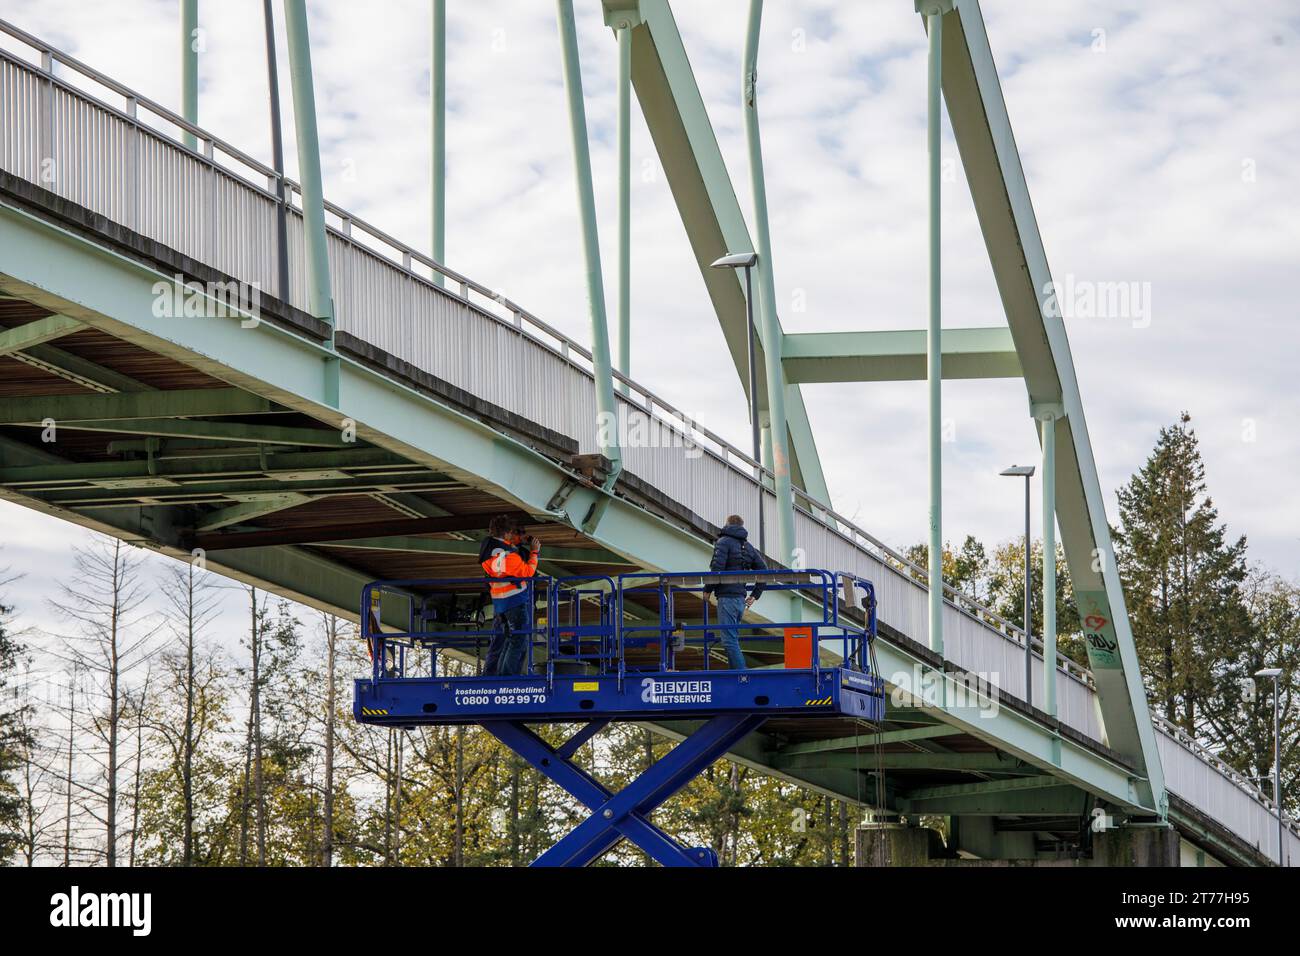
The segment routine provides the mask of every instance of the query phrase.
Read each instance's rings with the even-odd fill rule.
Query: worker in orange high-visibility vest
[[[532,592],[529,581],[503,580],[490,585],[494,614],[494,635],[489,645],[483,673],[492,677],[522,674],[526,651],[527,611]],[[480,546],[479,561],[486,575],[491,578],[530,578],[535,575],[541,546],[535,537],[524,534],[511,518],[505,515],[494,517],[489,524],[489,533]]]

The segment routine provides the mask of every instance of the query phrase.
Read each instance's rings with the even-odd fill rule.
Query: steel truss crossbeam
[[[924,381],[928,374],[925,330],[890,330],[884,331],[793,333],[784,335],[782,359],[787,378],[791,383],[833,383],[899,381]],[[1009,330],[1005,328],[945,328],[943,332],[941,369],[943,379],[1018,378],[1023,373]]]
[[[313,542],[316,546],[365,550],[408,552],[452,556],[474,557],[479,553],[480,543],[473,535],[467,540],[434,539],[399,535]],[[547,544],[544,549],[545,557],[569,565],[594,564],[598,565],[627,564],[627,560],[621,556],[602,548],[583,548],[559,546]],[[487,518],[481,516],[478,523],[484,527],[470,530],[485,530]]]
[[[239,480],[181,483],[166,479],[132,481],[127,487],[77,488],[66,490],[18,489],[50,504],[78,508],[114,508],[138,504],[219,504],[260,499],[294,492],[316,498],[363,495],[400,488],[412,491],[435,491],[450,487],[436,472],[414,472],[406,475],[390,475],[302,479],[297,481],[271,480],[257,481]]]
[[[320,542],[340,542],[355,539],[473,530],[482,529],[486,524],[488,516],[472,514],[369,522],[349,522],[331,525],[322,525],[241,532],[228,532],[211,535],[199,535],[195,544],[209,551],[237,548],[260,547],[290,544],[312,544]],[[511,517],[523,523],[536,523],[525,513],[512,513]]]
[[[648,820],[656,809],[766,720],[766,714],[722,714],[708,720],[626,787],[614,794],[569,758],[592,732],[589,724],[562,747],[554,749],[520,722],[484,721],[482,726],[546,777],[570,793],[592,812],[586,819],[535,860],[533,866],[587,866],[624,839],[636,844],[664,867],[717,866],[716,855],[706,847],[686,848]],[[597,722],[597,731],[605,722]]]
[[[324,478],[396,476],[411,473],[441,477],[427,468],[384,450],[363,447],[350,451],[316,452],[270,452],[263,457],[256,450],[240,449],[237,454],[215,457],[211,454],[167,457],[171,442],[165,442],[150,462],[142,460],[28,465],[0,465],[0,483],[31,490],[41,490],[41,486],[62,487],[112,482],[114,487],[124,487],[134,479],[143,483],[155,478],[170,478],[178,482],[200,480],[247,480],[278,479],[288,481]],[[119,443],[112,443],[120,451]]]
[[[260,414],[280,411],[270,400],[234,388],[207,388],[87,395],[62,395],[7,399],[0,414],[0,424],[39,424],[48,419],[61,423],[164,418],[188,416]]]
[[[898,809],[910,814],[941,814],[983,816],[1014,815],[1018,816],[1083,817],[1089,797],[1079,788],[1047,775],[1041,775],[972,783],[920,788],[901,793],[897,799]]]
[[[163,418],[131,418],[131,419],[55,421],[58,426],[69,430],[186,438],[300,447],[347,448],[351,443],[342,433],[325,429],[278,426],[272,424]],[[40,426],[39,422],[24,423]]]

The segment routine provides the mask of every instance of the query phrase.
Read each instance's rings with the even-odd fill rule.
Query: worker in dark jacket
[[[525,658],[528,602],[532,599],[532,590],[526,580],[500,580],[490,585],[493,608],[494,635],[490,642],[483,672],[485,676],[509,676],[521,674]],[[534,536],[524,534],[509,516],[497,516],[490,521],[488,535],[480,545],[479,562],[487,577],[516,579],[533,577],[536,573],[541,544]]]
[[[707,585],[705,591],[716,598],[719,624],[723,632],[722,643],[728,659],[730,669],[741,670],[747,666],[739,641],[739,625],[744,613],[764,591],[764,584],[760,581],[751,587],[742,581],[724,581],[719,583]],[[710,568],[712,572],[766,571],[767,567],[760,553],[747,540],[748,534],[741,515],[730,515],[716,542]]]

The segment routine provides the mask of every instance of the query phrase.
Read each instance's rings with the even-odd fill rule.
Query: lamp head
[[[711,267],[720,269],[727,268],[745,268],[754,266],[758,260],[757,252],[750,252],[730,253],[712,262]]]

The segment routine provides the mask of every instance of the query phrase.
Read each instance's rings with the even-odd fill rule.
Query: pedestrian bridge
[[[277,284],[277,173],[235,146],[2,21],[0,65],[0,494],[7,500],[220,572],[355,621],[364,581],[474,573],[477,534],[494,512],[518,511],[546,544],[543,571],[604,574],[706,567],[718,521],[762,498],[769,528],[778,520],[772,488],[760,492],[761,465],[662,398],[615,372],[621,429],[641,439],[624,445],[622,471],[609,489],[594,437],[598,406],[591,353],[528,310],[335,206],[325,204],[334,328],[310,314],[301,190],[286,179],[288,287]],[[840,798],[870,805],[878,782],[894,813],[952,815],[972,842],[1040,854],[1087,837],[1094,808],[1135,825],[1166,819],[1179,829],[1184,863],[1267,863],[1279,857],[1277,817],[1269,797],[1179,731],[1152,716],[1163,784],[1107,737],[1094,673],[1064,659],[1056,670],[1057,716],[1026,704],[1023,630],[955,589],[944,592],[942,657],[930,648],[926,572],[808,493],[796,491],[795,531],[804,566],[847,570],[876,583],[881,629],[878,664],[892,691],[884,733],[864,736],[850,720],[804,736],[776,721],[736,746],[734,758]],[[1300,827],[1287,820],[1283,851],[1300,860]],[[1044,701],[1041,663],[1029,699]],[[755,660],[780,665],[778,644]],[[779,620],[765,597],[754,611]]]

